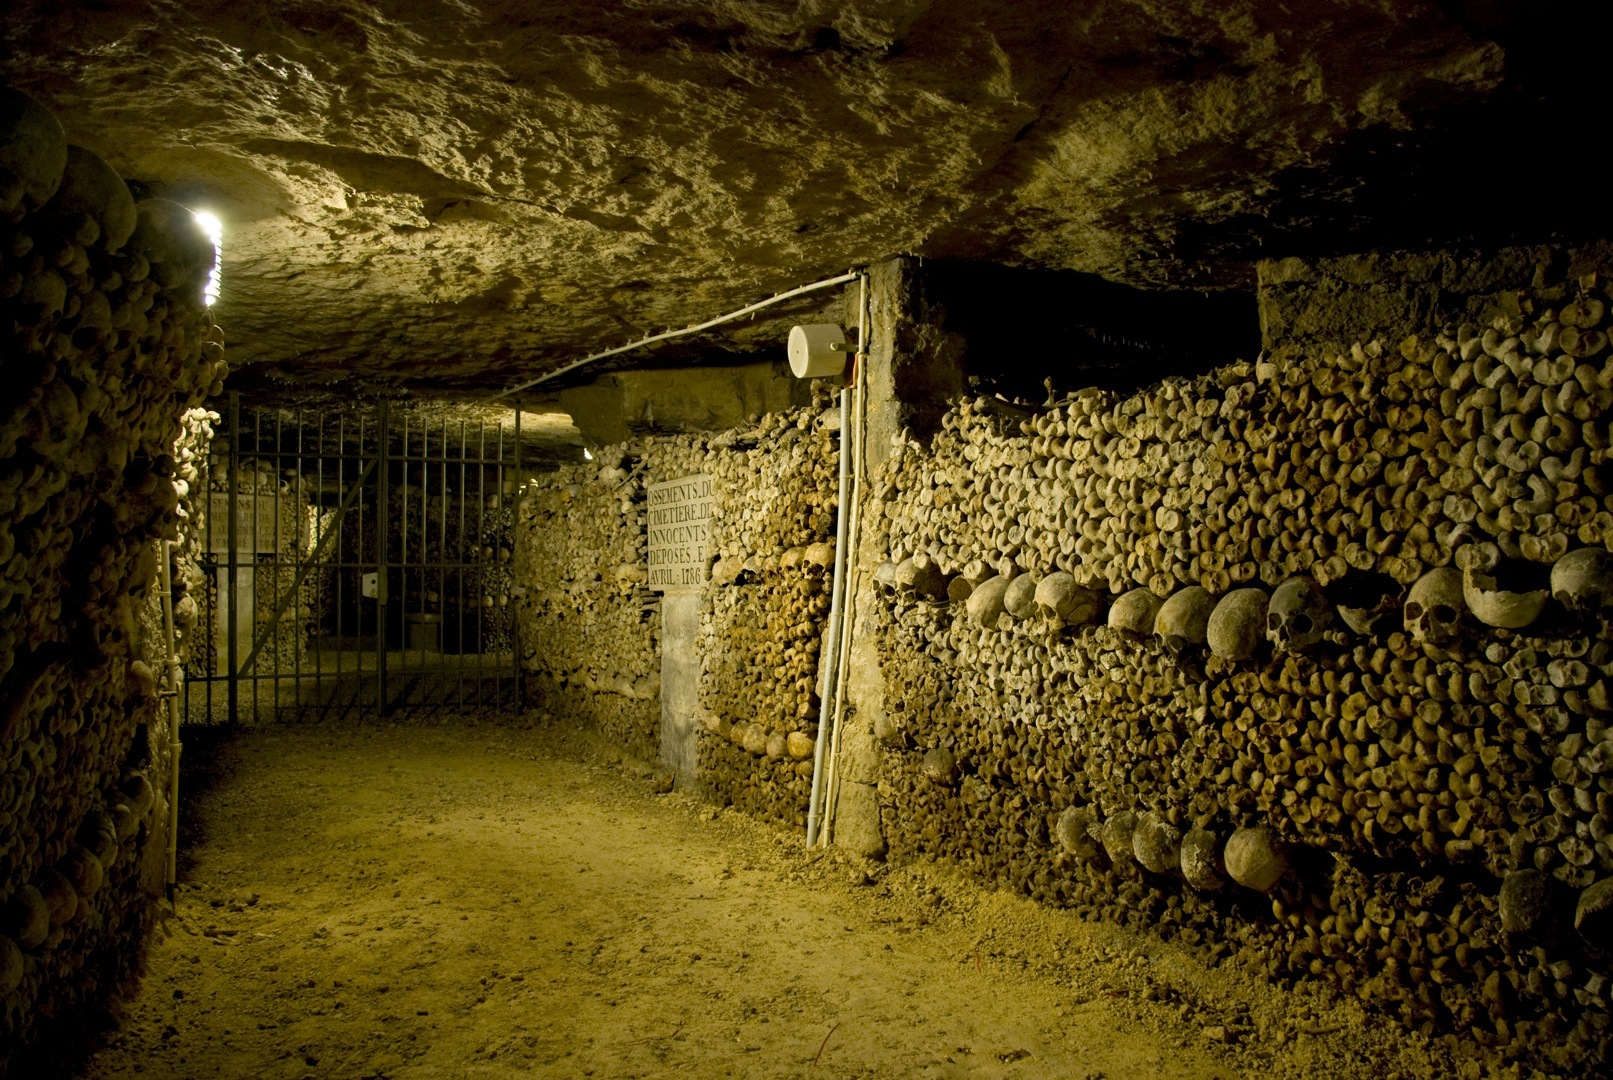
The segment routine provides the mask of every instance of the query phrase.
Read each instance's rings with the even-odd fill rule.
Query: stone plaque
[[[237,522],[236,549],[241,552],[273,553],[278,545],[289,550],[297,538],[282,527],[277,532],[279,503],[273,496],[259,497],[245,493],[237,495]],[[209,550],[214,553],[224,553],[229,551],[228,521],[229,495],[215,492],[209,494]]]
[[[649,587],[656,591],[696,588],[706,580],[709,572],[709,521],[713,497],[713,482],[709,475],[696,474],[648,486],[647,491],[648,567]]]

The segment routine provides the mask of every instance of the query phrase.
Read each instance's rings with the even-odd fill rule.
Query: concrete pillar
[[[673,772],[680,790],[696,785],[698,768],[697,740],[700,664],[696,643],[703,604],[702,592],[694,590],[668,591],[662,598],[661,709],[661,763]]]
[[[922,271],[913,259],[898,258],[874,266],[870,273],[872,346],[867,356],[867,415],[866,460],[871,474],[895,452],[895,437],[929,440],[949,403],[964,390],[964,343],[958,336],[942,330],[924,295]],[[851,556],[859,570],[852,602],[853,632],[847,688],[848,709],[841,734],[839,762],[840,792],[834,808],[834,843],[869,857],[882,857],[886,850],[877,797],[882,745],[900,745],[906,734],[892,726],[884,708],[884,681],[871,631],[879,601],[872,585],[872,572],[888,555],[875,547],[866,532]],[[861,496],[868,498],[866,477]]]

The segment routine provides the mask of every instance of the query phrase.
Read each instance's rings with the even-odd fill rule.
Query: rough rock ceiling
[[[13,0],[0,18],[0,75],[55,109],[72,139],[100,153],[142,190],[213,208],[227,221],[225,294],[217,309],[240,385],[474,391],[516,384],[584,353],[699,319],[851,266],[906,252],[1084,271],[1152,288],[1245,287],[1256,255],[1605,231],[1603,199],[1573,200],[1593,183],[1587,114],[1599,35],[1570,7],[1491,0],[1100,0],[1084,3],[959,0],[628,0],[334,2]],[[734,350],[779,347],[781,328],[764,320],[703,344]]]

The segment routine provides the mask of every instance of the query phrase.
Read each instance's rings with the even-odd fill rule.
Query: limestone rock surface
[[[1115,0],[1093,5],[913,0],[553,2],[538,6],[505,0],[432,3],[131,0],[116,4],[17,0],[0,15],[0,76],[56,111],[70,139],[104,157],[138,192],[214,210],[225,222],[223,295],[215,311],[228,334],[235,384],[478,392],[524,382],[583,354],[714,315],[794,285],[903,252],[1084,271],[1135,284],[1181,288],[1247,287],[1255,253],[1348,237],[1356,247],[1422,241],[1458,220],[1516,233],[1556,207],[1585,229],[1584,207],[1567,198],[1530,200],[1526,183],[1560,185],[1560,178],[1507,175],[1502,199],[1469,171],[1458,192],[1447,182],[1460,138],[1539,117],[1578,133],[1560,102],[1576,101],[1572,50],[1598,34],[1550,35],[1551,66],[1532,65],[1527,6],[1437,3]],[[700,348],[777,353],[789,322],[840,300],[826,295],[699,341]],[[1536,145],[1554,145],[1551,131],[1517,126]],[[690,353],[653,353],[663,365]]]

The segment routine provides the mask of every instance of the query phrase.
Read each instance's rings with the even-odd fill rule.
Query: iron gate
[[[473,419],[460,412],[381,405],[362,410],[247,409],[232,393],[209,462],[208,500],[201,545],[200,633],[185,686],[186,719],[198,723],[427,708],[514,707],[520,692],[512,573],[515,500],[521,469],[520,412],[512,410]]]

